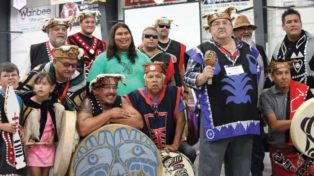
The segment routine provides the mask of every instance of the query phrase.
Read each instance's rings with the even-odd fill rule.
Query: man
[[[165,84],[168,85],[168,84],[175,85],[173,78],[174,72],[174,58],[170,55],[161,51],[157,49],[158,41],[158,33],[155,27],[148,27],[143,30],[142,37],[142,45],[139,49],[145,54],[149,57],[152,62],[158,61],[159,62],[163,62],[167,68],[166,73]]]
[[[220,176],[222,163],[224,162],[226,175],[244,176],[248,176],[250,171],[253,135],[258,135],[260,131],[257,106],[257,85],[260,68],[257,61],[258,51],[244,42],[232,39],[233,28],[230,15],[234,7],[229,8],[206,15],[207,20],[212,39],[187,52],[190,56],[185,77],[185,81],[187,85],[192,87],[196,90],[197,96],[200,102],[201,110],[200,146],[199,175]],[[217,61],[213,66],[205,64],[204,56],[207,60],[208,56],[215,56]],[[207,83],[212,78],[212,84]]]
[[[81,30],[81,31],[72,35],[68,37],[68,43],[71,44],[76,45],[84,50],[83,60],[84,64],[85,71],[87,76],[92,64],[96,57],[106,49],[106,43],[92,35],[95,30],[96,26],[97,18],[100,14],[100,12],[98,11],[93,11],[85,10],[81,12],[80,12],[78,16],[78,20],[80,24]]]
[[[144,74],[145,87],[132,92],[125,96],[126,98],[142,116],[144,123],[142,131],[152,139],[156,145],[158,149],[169,151],[179,151],[186,155],[193,163],[196,156],[196,151],[190,146],[186,142],[182,142],[181,138],[185,124],[185,118],[184,111],[185,107],[181,98],[181,88],[174,86],[167,86],[163,85],[165,77],[162,63],[150,63],[145,65],[145,76]]]
[[[48,41],[42,43],[31,45],[30,54],[30,60],[31,64],[30,68],[31,70],[35,68],[38,65],[54,60],[54,56],[52,52],[52,48],[57,48],[65,44],[67,36],[67,30],[71,24],[72,23],[70,19],[49,18],[51,19],[46,19],[43,26],[42,27],[42,31],[48,34]]]
[[[259,65],[261,65],[263,69],[261,70],[261,74],[259,84],[258,95],[262,92],[264,86],[265,78],[267,72],[266,68],[268,67],[268,61],[263,47],[259,45],[255,44],[255,43],[252,38],[253,31],[257,28],[255,25],[251,24],[247,17],[244,15],[240,15],[235,18],[234,23],[233,31],[236,39],[244,41],[251,45],[252,47],[256,47],[256,48],[259,52],[261,57],[258,58]],[[261,136],[254,136],[253,143],[252,160],[251,167],[251,171],[253,176],[262,176],[263,174],[264,166],[263,162],[265,154],[264,153],[264,148],[263,139],[265,135],[263,131],[263,122],[261,119]]]
[[[126,24],[122,23],[117,23],[111,28],[110,34],[109,43],[107,51],[99,55],[93,63],[86,81],[89,82],[96,78],[97,75],[102,73],[117,74],[122,74],[125,76],[125,80],[123,84],[121,83],[118,84],[118,95],[122,96],[130,92],[139,88],[144,87],[144,82],[143,77],[144,73],[143,64],[150,62],[147,56],[135,48],[134,41],[131,32],[129,28]]]
[[[5,97],[7,86],[13,86],[14,90],[18,87],[19,79],[19,71],[15,64],[10,63],[6,62],[0,64],[0,82],[2,87],[0,90],[0,116],[1,114],[0,121],[0,175],[16,175],[14,174],[23,175],[27,174],[25,168],[17,170],[15,167],[15,156],[13,150],[13,135],[19,127],[19,124],[9,123],[6,114],[4,107]],[[18,97],[19,102],[21,106],[22,101],[20,97]],[[22,139],[22,134],[21,137]]]
[[[272,61],[270,64],[271,77],[274,83],[272,87],[263,92],[260,97],[260,102],[263,115],[269,126],[269,133],[268,138],[270,157],[273,174],[276,175],[295,176],[301,165],[305,164],[305,159],[294,147],[290,139],[289,132],[292,118],[295,112],[302,103],[313,96],[307,85],[291,80],[291,74],[290,70],[293,66],[293,62],[289,61],[284,61]]]
[[[302,29],[302,24],[301,17],[298,11],[291,9],[287,9],[282,15],[282,27],[286,34],[282,42],[278,44],[273,53],[272,60],[278,60],[283,59],[290,58],[296,61],[293,65],[293,69],[291,71],[291,75],[293,80],[303,83],[308,85],[313,93],[314,85],[314,58],[313,60],[314,52],[313,48],[314,46],[314,36],[306,31]]]
[[[128,125],[138,129],[141,129],[143,126],[143,122],[140,114],[122,97],[117,95],[117,86],[119,81],[123,81],[123,75],[115,74],[99,74],[90,84],[91,94],[87,96],[81,105],[78,114],[77,128],[80,136],[84,137],[92,132],[97,129],[107,124],[116,123]]]
[[[174,69],[175,69],[174,73],[175,85],[179,87],[184,86],[185,100],[187,101],[188,88],[187,88],[183,82],[184,72],[185,72],[184,67],[185,56],[186,46],[183,44],[179,42],[169,38],[169,36],[171,25],[173,21],[165,17],[161,17],[156,20],[155,25],[156,28],[158,32],[158,49],[164,52],[171,54],[175,58]]]
[[[66,110],[77,110],[86,94],[86,89],[85,91],[86,84],[85,75],[83,70],[77,67],[78,60],[83,54],[83,50],[74,45],[64,45],[57,48],[52,49],[52,54],[54,55],[54,59],[46,64],[42,64],[32,70],[26,78],[22,80],[20,85],[18,89],[23,93],[27,91],[31,91],[33,88],[33,82],[37,74],[41,72],[48,72],[53,80],[54,80],[56,85],[52,94],[52,96],[57,96],[62,104],[63,104]]]

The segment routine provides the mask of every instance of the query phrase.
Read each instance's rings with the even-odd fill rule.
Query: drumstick
[[[54,143],[48,142],[28,142],[24,145],[28,145],[26,146],[31,145],[51,145]]]
[[[204,59],[206,67],[208,65],[210,65],[212,67],[214,67],[217,61],[217,56],[215,52],[211,50],[209,50],[205,52]],[[210,78],[209,80],[208,78],[207,84],[210,85],[212,84],[212,78]]]

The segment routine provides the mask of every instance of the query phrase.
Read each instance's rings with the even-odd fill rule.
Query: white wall
[[[268,17],[267,25],[268,31],[268,56],[270,57],[272,54],[276,45],[284,39],[285,33],[282,27],[281,17],[282,13],[287,9],[279,9],[269,8],[267,9]],[[308,6],[310,7],[297,7],[293,9],[298,10],[301,15],[301,19],[303,24],[303,29],[306,30],[311,33],[314,33],[314,24],[313,17],[314,7]],[[268,0],[267,2],[268,6],[282,6],[280,7],[287,5],[287,3],[295,2],[298,6],[307,1],[302,0],[302,2],[299,0],[284,0],[278,1]]]
[[[166,5],[141,8],[125,9],[125,22],[131,29],[136,46],[139,46],[142,42],[142,31],[147,27],[153,25],[156,19],[163,16],[173,19],[169,36],[173,39],[183,43],[187,46],[187,49],[194,47],[200,44],[201,40],[201,34],[200,13],[199,2],[192,3],[182,3]]]

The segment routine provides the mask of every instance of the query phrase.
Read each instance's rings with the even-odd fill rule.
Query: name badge
[[[224,67],[227,75],[229,76],[234,75],[238,75],[244,73],[244,71],[242,65],[234,66],[229,66],[225,65]]]

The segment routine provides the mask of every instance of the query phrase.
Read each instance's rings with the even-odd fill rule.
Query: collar
[[[271,92],[276,95],[281,94],[287,94],[282,92],[278,89],[277,89],[275,85],[274,84],[270,89]]]

